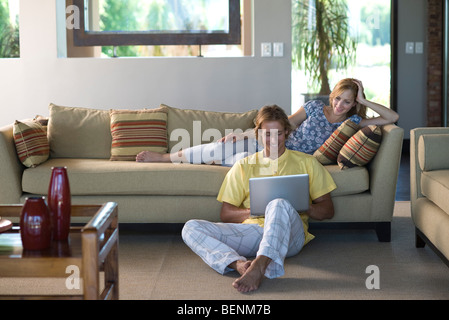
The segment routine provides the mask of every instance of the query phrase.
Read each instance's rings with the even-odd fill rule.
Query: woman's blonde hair
[[[293,128],[289,120],[287,115],[284,110],[280,107],[276,105],[268,105],[261,108],[258,113],[255,119],[255,128],[254,128],[257,140],[258,136],[258,132],[261,127],[263,122],[270,121],[278,121],[284,127],[286,138],[290,134]]]
[[[347,78],[339,81],[335,86],[329,97],[330,106],[333,108],[333,102],[334,98],[342,94],[344,91],[349,90],[353,93],[354,97],[354,101],[356,99],[358,92],[358,87],[353,78]],[[361,118],[366,119],[366,106],[363,105],[357,102],[355,107],[351,108],[348,112],[346,117],[349,117],[355,114],[359,115]]]

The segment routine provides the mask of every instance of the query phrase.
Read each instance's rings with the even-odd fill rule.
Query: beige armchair
[[[434,127],[432,128],[417,128],[410,131],[410,170],[411,212],[413,221],[415,225],[416,239],[416,247],[424,247],[426,244],[434,250],[445,263],[449,266],[449,128]]]

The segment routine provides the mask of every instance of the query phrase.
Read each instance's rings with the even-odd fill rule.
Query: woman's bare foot
[[[242,276],[234,281],[232,285],[240,292],[244,293],[256,290],[259,288],[260,284],[263,279],[265,271],[268,265],[272,261],[268,257],[262,256],[258,256],[255,260],[251,262],[247,269]]]
[[[136,160],[138,162],[169,162],[170,160],[170,154],[164,154],[156,152],[150,151],[143,151],[138,154],[137,153]]]

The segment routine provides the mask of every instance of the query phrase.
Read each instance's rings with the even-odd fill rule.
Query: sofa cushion
[[[111,133],[112,137],[111,154],[110,160],[115,160],[136,161],[136,155],[142,151],[148,150],[163,153],[167,153],[167,115],[166,110],[160,108],[156,109],[134,110],[111,110]]]
[[[341,149],[337,159],[337,162],[341,169],[351,168],[357,166],[363,166],[370,162],[377,152],[379,148],[382,137],[382,131],[380,126],[371,125],[361,129],[349,139]]]
[[[46,195],[52,167],[63,166],[67,167],[72,195],[186,195],[217,196],[223,180],[226,174],[230,168],[216,165],[203,165],[160,163],[141,163],[126,161],[110,161],[106,159],[51,159],[35,168],[26,169],[23,174],[22,185],[23,191],[28,193]],[[368,170],[364,167],[357,167],[341,171],[337,165],[325,166],[338,186],[332,193],[332,196],[337,196],[365,192],[369,187]]]
[[[180,109],[161,104],[161,107],[166,109],[168,114],[168,121],[167,128],[169,141],[168,144],[168,151],[171,152],[197,145],[214,141],[237,129],[244,131],[254,127],[254,120],[259,110],[252,110],[244,113],[224,112],[207,111],[187,109]],[[172,151],[174,146],[178,147]]]
[[[337,186],[335,190],[331,192],[332,197],[339,196],[355,194],[361,193],[369,190],[369,173],[366,167],[356,167],[350,168],[346,170],[341,170],[338,165],[326,165],[325,167],[331,175],[333,179]]]
[[[449,170],[435,170],[433,171],[426,171],[422,173],[421,178],[421,193],[443,210],[449,214]]]
[[[322,145],[317,149],[313,155],[321,164],[325,165],[329,164],[333,164],[337,162],[337,158],[340,151],[343,146],[350,137],[356,133],[359,127],[358,124],[354,123],[352,120],[348,119],[342,123]]]
[[[72,195],[184,195],[188,196],[193,195],[216,196],[223,180],[229,168],[221,166],[162,163],[141,163],[129,161],[111,161],[107,159],[51,159],[35,168],[25,170],[23,174],[22,185],[24,192],[46,195],[52,167],[63,166],[67,167],[71,191]]]
[[[449,134],[424,134],[419,137],[418,142],[418,160],[421,170],[426,171],[446,169],[449,169],[449,158],[447,155],[449,148]]]
[[[71,107],[66,107],[50,104],[49,109],[48,136],[50,147],[50,156],[53,158],[99,158],[110,159],[111,144],[110,121],[109,110],[102,110]]]
[[[17,153],[18,156],[23,165],[27,167],[34,167],[46,161],[49,157],[50,152],[48,139],[47,138],[47,133],[44,127],[36,120],[24,120],[22,121],[15,121],[13,128],[13,135]]]

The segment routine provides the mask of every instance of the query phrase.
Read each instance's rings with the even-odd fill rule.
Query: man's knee
[[[292,214],[297,214],[297,212],[296,211],[288,200],[282,198],[278,198],[269,202],[266,208],[266,210],[265,215],[274,214],[278,215],[279,214],[291,215]]]
[[[290,209],[292,206],[288,200],[281,198],[276,198],[268,203],[267,208],[271,208],[278,207],[286,209]]]
[[[190,234],[192,234],[197,229],[199,225],[197,221],[195,220],[190,220],[186,222],[183,227],[182,230],[181,235],[182,233],[182,239],[183,239],[185,243],[187,238],[188,239]]]

